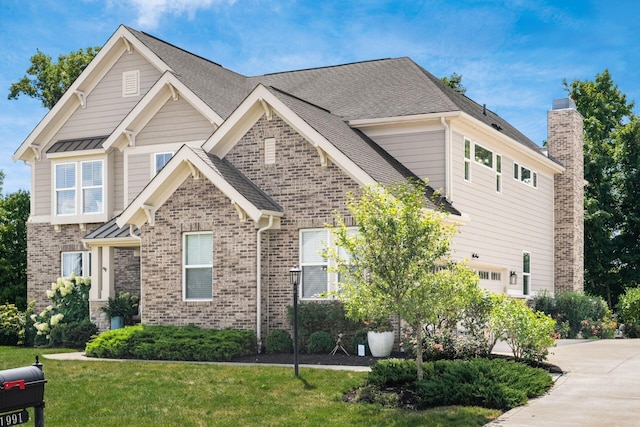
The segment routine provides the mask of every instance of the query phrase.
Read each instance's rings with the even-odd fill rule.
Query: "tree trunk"
[[[416,329],[416,351],[417,373],[417,377],[418,381],[423,380],[423,353],[422,330],[422,325],[418,325]]]

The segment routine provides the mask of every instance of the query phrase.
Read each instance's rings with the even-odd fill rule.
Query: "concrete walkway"
[[[560,340],[557,347],[550,349],[549,362],[559,366],[564,372],[547,395],[531,401],[527,405],[513,409],[487,425],[492,427],[547,426],[570,427],[574,426],[587,427],[601,427],[605,426],[628,427],[640,426],[640,339],[619,339],[615,340]]]

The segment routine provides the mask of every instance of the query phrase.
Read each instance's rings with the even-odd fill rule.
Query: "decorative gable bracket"
[[[326,167],[328,158],[326,152],[318,145],[314,145],[317,151],[320,158],[320,163],[322,167]]]
[[[248,216],[245,210],[242,209],[239,205],[239,204],[234,201],[231,201],[232,204],[234,208],[235,208],[239,215],[240,221],[243,222],[243,223],[248,221]]]
[[[133,46],[131,45],[129,41],[126,37],[122,36],[121,39],[123,42],[125,44],[127,53],[130,54],[133,52]]]
[[[29,148],[33,151],[35,158],[37,161],[41,160],[41,155],[42,147],[40,146],[34,145],[30,145]]]
[[[201,173],[198,168],[195,167],[190,161],[186,160],[185,159],[185,163],[189,168],[191,172],[192,178],[195,180],[199,180],[201,177]]]
[[[127,129],[123,132],[127,138],[128,142],[128,145],[131,147],[135,147],[135,141],[137,133],[133,131]]]
[[[149,205],[142,205],[142,209],[143,209],[147,219],[149,226],[154,226],[155,222],[155,214],[156,210],[153,206]]]
[[[80,90],[76,89],[74,93],[75,93],[79,100],[82,109],[86,109],[86,96],[85,92]]]
[[[265,112],[265,116],[268,121],[272,120],[272,110],[268,103],[262,98],[259,99],[259,100]]]

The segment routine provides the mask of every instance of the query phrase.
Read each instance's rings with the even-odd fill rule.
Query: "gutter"
[[[258,353],[260,353],[262,345],[261,334],[261,318],[262,314],[261,305],[262,285],[261,280],[261,234],[265,231],[271,229],[273,226],[274,216],[269,214],[269,224],[257,231],[257,241],[256,268],[257,272],[256,281],[256,287],[257,293],[256,297],[257,301],[256,308],[256,314],[257,318],[256,323],[256,332],[258,347]]]

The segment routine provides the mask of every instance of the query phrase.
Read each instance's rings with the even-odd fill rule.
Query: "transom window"
[[[493,168],[493,152],[485,148],[478,144],[475,144],[474,150],[475,154],[475,161],[480,164],[489,168]]]
[[[91,273],[90,268],[91,253],[88,251],[75,251],[71,252],[61,252],[61,277],[69,277],[73,274],[78,277],[90,277]]]
[[[213,236],[212,232],[197,232],[183,234],[183,300],[208,301],[212,300],[213,282]]]
[[[78,206],[81,207],[81,214],[91,214],[102,213],[104,208],[103,204],[104,196],[104,169],[102,160],[55,164],[55,214],[59,216],[78,214]]]

